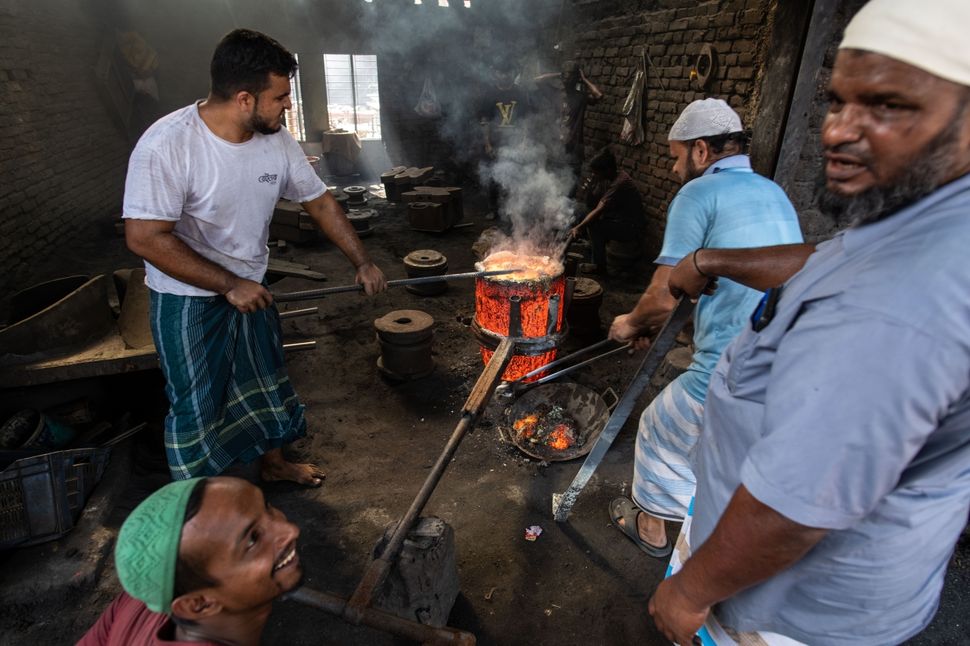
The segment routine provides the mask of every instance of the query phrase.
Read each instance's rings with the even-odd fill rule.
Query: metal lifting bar
[[[426,276],[404,279],[399,279],[387,281],[387,286],[391,287],[411,285],[426,283],[504,275],[520,272],[523,269],[510,269],[506,270],[496,270],[450,274],[445,274],[437,276]],[[364,287],[360,284],[354,284],[324,288],[286,293],[273,294],[275,302],[287,302],[316,299],[328,295],[340,293],[364,291]]]
[[[394,560],[398,556],[407,535],[411,530],[445,471],[466,433],[473,428],[484,411],[513,354],[515,347],[514,339],[505,338],[498,346],[471,391],[461,411],[461,417],[446,445],[407,512],[400,522],[378,558],[372,561],[353,594],[342,610],[342,617],[353,624],[364,623],[369,607],[385,582]]]
[[[561,494],[555,492],[552,497],[552,506],[554,518],[558,522],[565,522],[568,518],[573,505],[606,454],[612,443],[632,411],[637,399],[644,390],[669,350],[674,347],[676,338],[694,311],[694,303],[682,296],[647,351],[637,372],[614,409],[606,425],[568,489]]]

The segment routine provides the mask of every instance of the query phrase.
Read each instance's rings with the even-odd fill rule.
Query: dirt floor
[[[301,554],[308,587],[347,596],[353,591],[384,528],[404,513],[455,426],[463,403],[483,367],[476,342],[464,321],[474,315],[473,282],[453,283],[445,294],[424,299],[399,288],[373,298],[347,293],[313,303],[292,303],[290,310],[319,303],[320,315],[284,321],[285,341],[317,340],[317,349],[288,355],[289,374],[308,411],[309,436],[293,445],[293,456],[319,463],[329,475],[324,487],[313,491],[282,483],[266,485],[267,499],[301,527]],[[461,591],[449,624],[473,632],[482,645],[601,644],[665,644],[646,612],[646,600],[663,576],[667,563],[647,557],[610,525],[607,508],[610,499],[629,492],[636,422],[633,415],[577,504],[568,523],[558,524],[551,517],[551,495],[566,489],[582,461],[547,464],[526,457],[499,436],[504,407],[495,402],[475,432],[466,437],[424,512],[449,522],[456,534]],[[90,582],[50,598],[40,584],[0,612],[0,644],[70,643],[84,632],[119,589],[109,557]],[[165,399],[157,372],[107,381],[104,389],[147,418],[151,427],[129,448],[133,472],[106,523],[112,531],[135,502],[167,479],[159,438]],[[430,247],[447,255],[450,272],[473,270],[472,244],[486,225],[473,200],[466,201],[466,219],[475,225],[436,235],[410,231],[402,211],[383,209],[373,234],[363,242],[390,279],[405,277],[402,259],[410,251]],[[379,375],[373,320],[398,309],[421,309],[435,318],[434,373],[423,380],[393,385]],[[324,613],[279,601],[263,639],[266,644],[308,645],[315,644],[376,645],[401,643],[384,634],[346,624]],[[966,619],[970,606],[964,591],[970,588],[970,547],[965,540],[953,558],[939,616],[914,645],[967,643]],[[352,268],[331,245],[323,243],[289,248],[278,257],[302,262],[327,275],[326,286],[353,282]],[[604,323],[631,306],[647,280],[648,263],[641,262],[635,271],[602,279],[607,293],[600,313]],[[622,394],[641,357],[621,355],[575,373],[575,381],[602,393],[608,386]],[[71,272],[112,269],[96,265],[110,254],[88,255],[81,250]],[[0,572],[41,552],[34,548],[0,555]],[[279,292],[313,288],[322,284],[288,277],[271,287]],[[537,524],[544,530],[536,542],[524,540],[525,528]],[[123,254],[120,238],[108,242],[116,258]],[[4,586],[24,584],[0,574]]]

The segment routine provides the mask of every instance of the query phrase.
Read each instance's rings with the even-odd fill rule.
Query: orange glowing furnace
[[[547,256],[530,255],[508,251],[492,253],[480,263],[480,270],[494,270],[520,268],[526,270],[513,274],[477,278],[476,283],[476,312],[473,328],[480,343],[483,360],[487,363],[498,344],[505,337],[517,338],[515,353],[502,376],[505,381],[515,381],[531,371],[555,360],[558,346],[564,334],[563,325],[566,296],[566,283],[561,262]]]

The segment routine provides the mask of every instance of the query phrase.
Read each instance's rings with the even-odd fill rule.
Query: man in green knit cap
[[[176,481],[161,488],[140,504],[123,523],[115,550],[116,569],[124,590],[79,642],[79,646],[143,644],[258,644],[275,599],[302,584],[302,571],[297,553],[298,528],[266,502],[260,489],[243,480],[223,476]]]

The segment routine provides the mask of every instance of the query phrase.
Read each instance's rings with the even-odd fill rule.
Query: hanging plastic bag
[[[642,107],[645,88],[645,67],[641,59],[634,74],[632,86],[621,110],[624,116],[620,139],[625,143],[637,146],[643,143],[645,136],[643,125],[643,116]]]
[[[430,76],[425,78],[423,89],[417,103],[414,107],[415,112],[422,117],[431,118],[440,116],[441,110]]]

